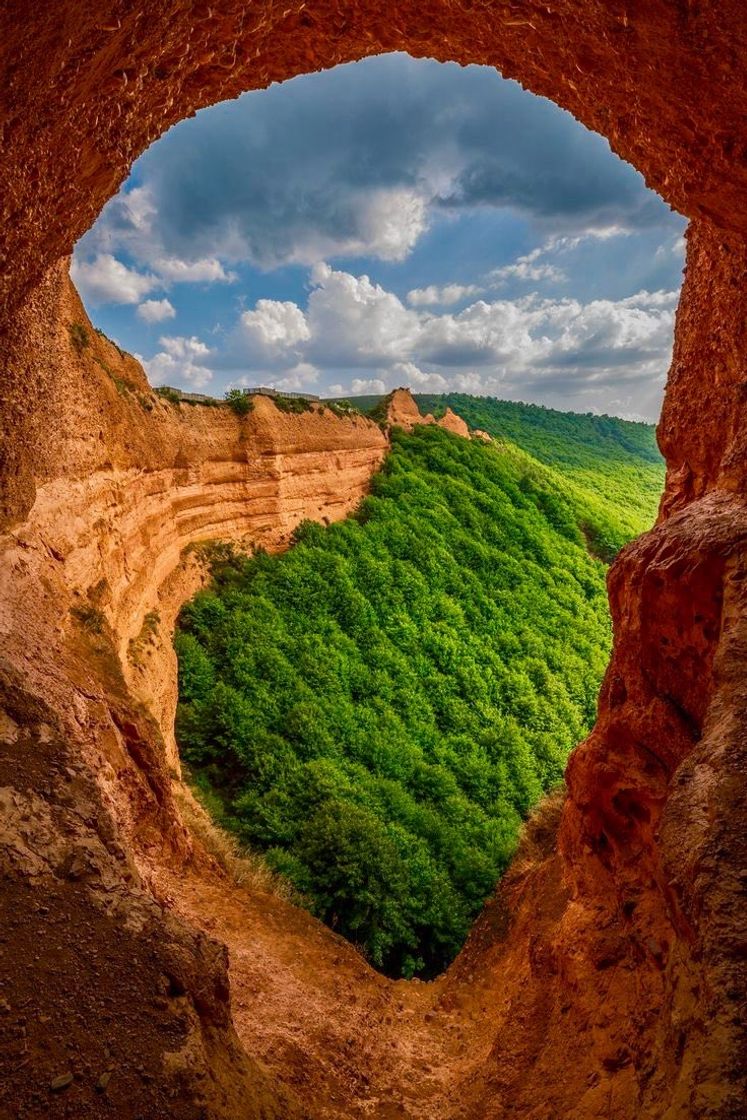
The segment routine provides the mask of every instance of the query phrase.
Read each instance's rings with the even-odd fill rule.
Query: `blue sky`
[[[612,154],[607,143],[558,108],[489,70],[388,55],[302,77],[208,109],[174,127],[139,159],[125,185],[76,247],[72,273],[94,322],[144,362],[152,381],[221,394],[230,386],[266,384],[323,395],[380,392],[404,383],[422,391],[464,391],[543,403],[550,406],[655,420],[671,351],[673,314],[682,275],[684,220],[647,189],[640,175]]]

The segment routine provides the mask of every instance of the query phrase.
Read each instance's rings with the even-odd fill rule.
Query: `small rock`
[[[49,1085],[50,1091],[58,1091],[66,1088],[73,1082],[74,1078],[73,1073],[69,1071],[52,1079]]]
[[[114,1071],[110,1069],[102,1073],[97,1082],[95,1087],[97,1092],[102,1093],[106,1091]]]

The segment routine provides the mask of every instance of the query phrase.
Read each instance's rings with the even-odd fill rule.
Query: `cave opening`
[[[152,382],[221,398],[227,389],[260,386],[325,398],[379,395],[407,383],[414,393],[463,392],[654,423],[659,415],[684,256],[684,219],[665,205],[632,167],[568,113],[486,66],[448,64],[395,52],[278,83],[206,109],[173,128],[140,157],[123,186],[75,248],[71,274],[87,308],[118,345],[141,358]]]
[[[247,560],[204,545],[215,587],[182,611],[177,739],[200,799],[218,823],[248,848],[262,882],[308,906],[390,975],[435,976],[450,963],[515,850],[520,823],[562,776],[569,751],[589,733],[610,644],[603,571],[623,544],[653,524],[664,471],[648,421],[658,413],[682,262],[683,224],[606,145],[567,114],[485,67],[460,67],[395,53],[293,80],[204,111],[170,131],[146,153],[73,254],[72,279],[116,348],[141,359],[162,401],[177,409],[226,403],[241,419],[254,410],[252,386],[268,386],[275,408],[303,416],[329,401],[340,419],[386,411],[382,396],[407,378],[425,414],[449,412],[483,435],[467,466],[442,449],[403,436],[390,450],[372,489],[396,511],[366,529],[366,501],[352,516],[361,533],[354,546],[335,529],[317,540],[310,525],[294,536],[308,562]],[[131,672],[142,675],[160,614],[151,608],[126,646]],[[451,573],[443,579],[416,543],[429,525],[457,520],[458,531],[430,541]],[[402,465],[432,489],[430,505],[418,503],[385,480]],[[139,392],[119,367],[95,357],[125,395]],[[370,591],[371,566],[382,561],[391,586]],[[290,516],[330,522],[328,514],[306,503]],[[506,443],[528,461],[497,464],[498,447]],[[262,544],[261,524],[239,543],[249,553]],[[72,323],[71,344],[84,353],[86,327]],[[259,618],[238,643],[237,614]],[[412,538],[407,546],[396,540],[398,517]],[[459,478],[476,504],[460,505]],[[398,630],[418,629],[418,641],[404,641]],[[389,537],[385,548],[370,543],[378,530]],[[503,523],[503,536],[491,537],[490,520]],[[481,640],[494,661],[476,653]],[[450,628],[453,649],[440,648]]]
[[[744,1098],[733,1058],[740,1050],[733,946],[743,944],[733,887],[743,830],[734,807],[742,718],[738,699],[739,597],[743,410],[745,166],[741,157],[744,114],[744,12],[734,1],[711,9],[670,3],[626,6],[550,5],[400,4],[394,14],[368,2],[349,9],[321,2],[298,12],[227,1],[216,6],[107,6],[56,13],[10,2],[3,10],[6,123],[12,142],[1,170],[5,267],[0,282],[5,361],[2,515],[17,537],[4,542],[4,708],[14,722],[50,749],[49,722],[63,724],[72,761],[93,799],[74,821],[94,853],[96,817],[110,828],[106,841],[126,862],[105,867],[121,903],[134,898],[141,919],[127,924],[130,968],[165,955],[166,986],[135,1036],[125,1006],[106,1023],[107,1049],[133,1055],[148,1043],[147,1081],[123,1065],[110,1082],[121,1114],[163,1111],[162,1078],[171,1099],[216,1116],[301,1116],[312,1108],[339,1117],[370,1113],[371,1095],[414,1116],[561,1115],[740,1115]],[[397,49],[495,66],[572,111],[611,142],[690,222],[688,267],[660,436],[669,477],[659,528],[625,553],[609,576],[612,604],[620,629],[594,735],[574,756],[559,837],[537,845],[537,867],[521,866],[466,953],[428,994],[411,985],[390,999],[340,944],[294,918],[295,955],[262,940],[255,920],[251,949],[236,931],[246,910],[220,911],[220,886],[210,881],[212,913],[194,894],[195,866],[206,887],[210,869],[187,850],[159,760],[164,750],[132,708],[114,729],[106,714],[125,701],[102,685],[102,663],[64,645],[70,600],[109,579],[111,599],[103,604],[123,650],[184,547],[206,530],[194,476],[209,448],[182,447],[177,464],[168,455],[179,427],[160,422],[163,442],[151,445],[89,370],[70,361],[71,302],[63,260],[123,180],[134,157],[174,122],[223,97],[372,53]],[[75,888],[77,908],[55,932],[95,964],[82,932],[101,892],[85,871]],[[49,1063],[16,1062],[14,1052],[4,1083],[33,1115],[42,1082],[60,1075]],[[173,990],[193,1020],[188,1063],[151,1026],[167,1023]],[[64,1026],[75,1002],[31,962],[35,1001]],[[25,780],[37,796],[28,820],[58,798],[57,776],[28,774],[30,750],[20,754],[10,784]],[[233,1001],[229,1011],[225,965],[208,944],[211,936],[230,946]],[[47,928],[65,912],[48,890],[35,914]],[[170,700],[165,688],[154,706],[168,741]],[[695,602],[709,630],[677,615],[684,600]],[[82,1094],[85,1075],[65,1075],[61,1093]],[[112,540],[118,534],[129,550],[126,582]],[[202,488],[217,483],[216,446]],[[186,890],[177,907],[167,890],[176,878]],[[274,930],[290,928],[286,912],[273,908]],[[162,505],[155,496],[160,471],[168,480]],[[593,850],[600,836],[608,840],[603,864]],[[39,863],[26,876],[37,898]],[[250,1061],[235,1046],[231,1015]],[[146,467],[150,489],[132,481]],[[171,588],[177,600],[197,584]],[[126,922],[122,906],[106,922]],[[403,1029],[412,1015],[418,1034]]]

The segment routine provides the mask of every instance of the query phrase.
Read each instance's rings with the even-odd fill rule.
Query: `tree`
[[[407,885],[406,869],[398,851],[382,822],[369,810],[342,800],[329,800],[313,815],[302,832],[296,853],[307,871],[307,881],[314,898],[316,912],[335,929],[353,941],[364,945],[375,965],[384,966],[393,946],[402,940],[415,942],[408,934],[404,919]]]

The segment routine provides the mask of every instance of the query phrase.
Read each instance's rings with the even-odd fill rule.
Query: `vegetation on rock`
[[[299,414],[309,411],[313,411],[314,406],[311,401],[306,398],[286,396],[279,394],[272,398],[274,404],[276,408],[283,412]]]
[[[71,344],[78,354],[81,355],[84,349],[89,346],[90,340],[88,332],[86,328],[82,323],[74,322],[69,325],[69,335]]]
[[[286,876],[320,917],[362,947],[372,961],[392,975],[435,974],[453,958],[478,910],[513,854],[521,822],[542,792],[559,783],[569,750],[585,735],[594,719],[596,696],[610,647],[604,564],[589,551],[589,527],[610,552],[631,535],[609,492],[604,469],[596,491],[564,477],[511,443],[472,443],[431,426],[408,435],[394,431],[392,451],[355,517],[326,528],[308,521],[295,532],[295,548],[280,556],[228,557],[214,567],[215,583],[184,608],[176,643],[181,664],[177,734],[184,755],[220,822]]]
[[[178,391],[168,386],[157,386],[154,390],[155,393],[164,400],[171,404],[178,406],[180,405],[181,399]]]
[[[233,388],[226,391],[224,399],[228,405],[237,416],[247,416],[253,409],[253,403],[250,397],[244,390],[237,388]]]

